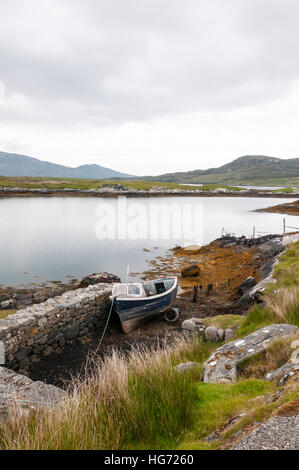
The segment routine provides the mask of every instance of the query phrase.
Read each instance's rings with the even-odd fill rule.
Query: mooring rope
[[[110,309],[105,326],[99,343],[96,352],[97,352],[99,348],[100,347],[106,332],[110,318],[114,304],[115,297],[112,300]]]

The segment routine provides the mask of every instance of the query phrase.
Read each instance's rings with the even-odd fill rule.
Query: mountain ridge
[[[226,164],[216,168],[210,168],[206,170],[194,170],[186,172],[167,173],[153,177],[147,176],[142,178],[150,181],[171,182],[202,184],[252,184],[265,181],[271,181],[282,180],[286,183],[294,181],[299,183],[299,158],[282,159],[275,157],[259,155],[244,155]]]
[[[37,177],[59,177],[66,178],[99,179],[122,178],[131,178],[135,176],[128,174],[95,164],[80,165],[80,166],[74,168],[58,164],[40,160],[34,157],[30,157],[26,155],[17,154],[0,151],[0,175],[4,176]]]

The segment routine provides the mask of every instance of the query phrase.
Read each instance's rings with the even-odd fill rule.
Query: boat
[[[111,297],[110,297],[114,304],[114,310],[119,316],[123,332],[128,333],[150,319],[171,311],[176,298],[178,287],[177,276],[174,277],[162,278],[142,283],[135,282],[117,283],[113,285],[113,289]],[[170,316],[169,318],[174,318]]]

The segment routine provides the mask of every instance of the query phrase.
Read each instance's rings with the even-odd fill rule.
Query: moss
[[[3,319],[7,318],[8,316],[13,314],[16,313],[17,310],[11,309],[9,310],[0,310],[0,320]]]
[[[219,315],[212,317],[208,317],[204,319],[204,324],[207,326],[216,326],[219,328],[224,329],[229,328],[238,329],[244,321],[244,317],[239,315],[229,314],[225,314],[227,315]]]

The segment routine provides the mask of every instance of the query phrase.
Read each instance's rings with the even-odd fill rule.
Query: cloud
[[[1,4],[0,30],[0,80],[5,86],[5,99],[0,100],[0,123],[7,128],[9,133],[22,132],[22,141],[33,141],[27,125],[40,135],[50,133],[61,144],[78,128],[107,135],[106,127],[119,132],[133,122],[137,130],[144,124],[147,130],[144,138],[147,142],[157,122],[172,122],[184,115],[198,123],[198,116],[212,115],[216,123],[227,113],[247,112],[250,107],[254,108],[288,99],[291,84],[299,79],[299,43],[297,39],[299,5],[297,0],[225,0],[85,0],[10,0]],[[130,133],[132,139],[140,137]]]

